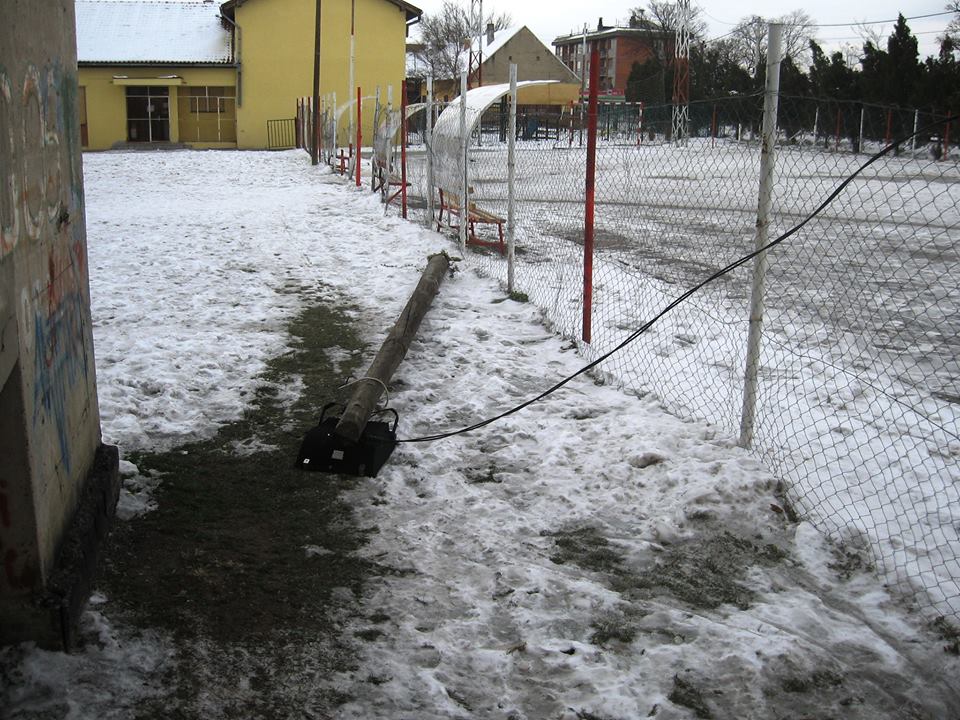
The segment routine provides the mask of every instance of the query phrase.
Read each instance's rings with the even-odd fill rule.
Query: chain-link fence
[[[955,123],[914,111],[782,96],[777,124],[771,211],[763,223],[770,240],[802,222],[840,185],[856,174],[830,202],[789,239],[767,252],[761,304],[757,305],[755,265],[746,263],[709,283],[598,367],[605,376],[640,393],[653,394],[670,412],[707,421],[732,438],[743,437],[751,310],[763,313],[748,445],[781,479],[786,512],[811,521],[839,541],[866,549],[892,583],[921,596],[932,611],[960,620],[960,286],[960,174]],[[764,96],[757,94],[691,104],[688,138],[671,139],[671,106],[609,105],[598,110],[591,339],[583,343],[585,184],[587,144],[580,107],[517,112],[514,187],[509,186],[507,105],[496,101],[471,126],[464,183],[455,101],[447,112],[443,133],[433,132],[441,106],[411,112],[407,172],[411,217],[467,240],[467,261],[506,284],[510,272],[501,241],[513,198],[515,254],[512,288],[540,306],[557,331],[577,340],[584,357],[594,360],[612,349],[689,288],[754,250],[757,241]],[[901,138],[908,139],[858,173],[870,154]],[[460,205],[468,208],[468,227],[460,234]],[[467,188],[465,204],[450,187]]]

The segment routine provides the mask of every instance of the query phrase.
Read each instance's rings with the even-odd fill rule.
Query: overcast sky
[[[692,3],[700,7],[704,18],[709,24],[709,37],[717,37],[730,31],[737,22],[746,16],[757,14],[767,17],[774,17],[802,8],[819,24],[860,23],[867,21],[895,19],[899,12],[908,17],[939,13],[945,10],[946,0],[874,0],[868,3],[839,2],[835,0],[725,0],[702,0]],[[627,22],[630,8],[645,4],[644,0],[599,0],[589,3],[578,0],[525,0],[521,2],[506,0],[485,0],[483,14],[509,12],[515,24],[526,25],[549,47],[555,37],[582,30],[584,23],[595,29],[600,16],[608,26],[618,21]],[[941,16],[907,21],[920,43],[921,59],[940,50],[936,39],[950,20],[950,14]],[[820,27],[814,32],[827,52],[839,49],[844,44],[863,45],[855,25],[843,27]],[[443,0],[410,0],[427,13],[435,12],[443,5]],[[884,41],[893,28],[893,22],[868,26],[879,31]],[[470,0],[461,0],[468,8]]]

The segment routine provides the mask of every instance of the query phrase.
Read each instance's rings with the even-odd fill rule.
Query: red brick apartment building
[[[628,77],[634,62],[643,63],[654,57],[658,57],[663,61],[668,61],[673,52],[674,44],[674,33],[665,30],[657,24],[633,14],[627,27],[605,26],[601,17],[595,30],[558,37],[553,42],[557,56],[575,73],[581,78],[584,71],[589,72],[589,55],[592,42],[599,43],[600,66],[599,73],[600,80],[599,89],[602,99],[607,101],[624,100]],[[582,56],[585,37],[587,45],[587,62],[585,68]]]

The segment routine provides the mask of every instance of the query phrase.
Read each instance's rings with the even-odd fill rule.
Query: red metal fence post
[[[407,115],[406,111],[407,103],[407,90],[406,79],[401,82],[401,184],[402,218],[407,219],[407,184],[406,180],[407,176],[407,152]],[[387,182],[389,183],[389,172]]]
[[[583,280],[583,311],[582,338],[585,343],[591,343],[592,313],[592,296],[595,188],[597,129],[597,114],[599,75],[599,52],[598,43],[594,42],[591,49],[590,66],[590,79],[588,113],[588,133],[585,190],[584,247]]]
[[[642,144],[643,134],[643,125],[644,105],[644,101],[639,101],[638,124],[638,135],[637,142],[638,146]]]
[[[362,133],[361,128],[362,114],[361,110],[362,104],[361,89],[358,85],[357,90],[357,120],[356,143],[357,150],[356,161],[356,187],[361,187],[361,171],[360,167],[361,161],[361,147]]]

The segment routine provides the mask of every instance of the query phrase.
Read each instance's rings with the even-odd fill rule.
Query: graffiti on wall
[[[21,78],[13,77],[0,66],[0,166],[0,262],[24,239],[39,240],[51,225],[57,224],[69,207],[78,207],[82,201],[82,187],[79,154],[73,150],[77,142],[76,76],[56,66],[42,70],[30,65]],[[69,182],[64,183],[63,170],[69,173]],[[66,145],[67,153],[63,154],[61,145]]]
[[[0,257],[0,264],[23,243],[31,244],[29,266],[36,268],[38,254],[46,261],[45,273],[34,272],[30,282],[20,289],[19,332],[23,358],[33,358],[33,429],[56,434],[62,470],[70,475],[70,400],[79,382],[86,382],[91,356],[87,306],[84,230],[82,222],[82,180],[76,133],[76,77],[56,66],[41,70],[29,65],[21,78],[14,78],[0,66],[0,159]]]

